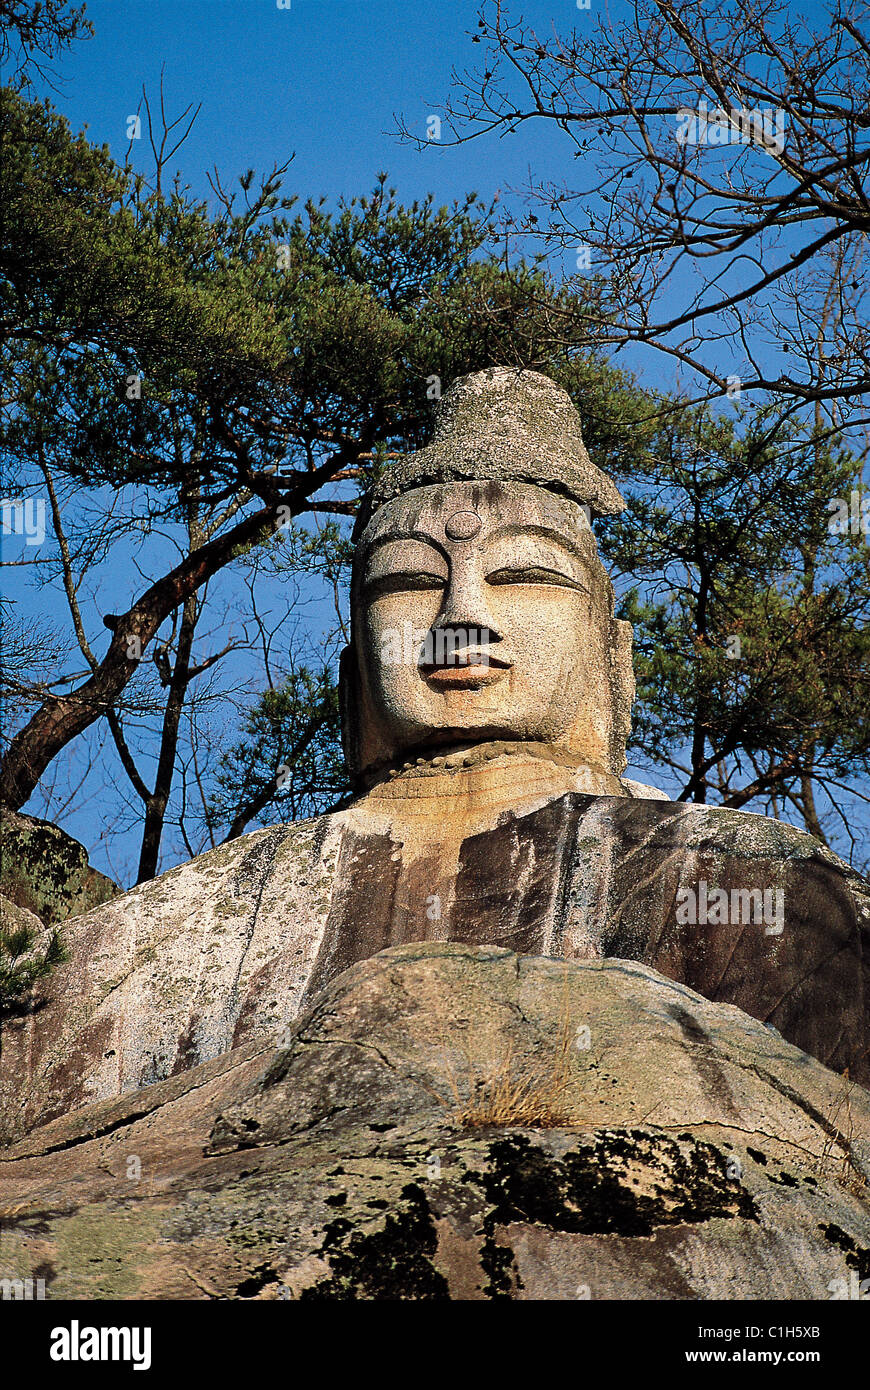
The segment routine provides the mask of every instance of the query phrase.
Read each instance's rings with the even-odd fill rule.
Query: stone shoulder
[[[814,861],[826,865],[854,883],[856,890],[866,895],[870,893],[870,882],[832,850],[806,831],[787,822],[726,807],[689,804],[681,807],[688,834],[700,849],[706,841],[721,852],[738,854],[755,858],[794,861]]]
[[[342,824],[340,815],[259,830],[206,853],[62,925],[69,959],[46,980],[39,1008],[6,1029],[0,1078],[0,1132],[16,1132],[39,1118],[148,1085],[281,1028],[295,1016],[321,940],[328,913]]]
[[[304,874],[307,865],[316,865],[335,833],[341,831],[343,812],[297,822],[283,823],[258,829],[206,851],[142,884],[135,886],[111,900],[64,922],[64,933],[90,932],[103,921],[117,923],[136,915],[160,912],[172,905],[172,917],[183,924],[190,909],[197,908],[225,890],[234,896],[233,891],[252,885],[263,869],[279,860],[294,860]]]

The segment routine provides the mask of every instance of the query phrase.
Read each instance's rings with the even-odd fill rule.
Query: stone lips
[[[542,373],[497,366],[456,379],[436,406],[433,442],[384,470],[361,505],[354,533],[359,535],[375,510],[397,496],[420,486],[461,481],[512,481],[533,484],[570,499],[602,516],[620,513],[626,504],[614,484],[591,460],[582,441],[580,417],[568,393]]]

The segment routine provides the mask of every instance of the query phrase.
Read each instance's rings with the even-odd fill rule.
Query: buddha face
[[[361,538],[355,558],[352,596],[356,676],[345,699],[356,699],[357,747],[352,760],[364,768],[414,749],[499,739],[536,741],[564,746],[598,766],[609,766],[613,725],[612,665],[615,625],[612,618],[612,590],[581,507],[530,484],[487,482],[431,486],[415,489],[378,510]]]

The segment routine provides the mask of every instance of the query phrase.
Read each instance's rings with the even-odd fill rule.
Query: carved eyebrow
[[[389,592],[442,589],[448,583],[449,560],[440,547],[423,533],[409,531],[397,533],[391,533],[374,539],[364,556],[361,568],[361,590],[369,601]],[[386,545],[408,543],[423,544],[432,554],[432,570],[427,570],[424,563],[414,562],[403,556],[397,556],[394,566],[389,565],[383,573],[370,574],[370,570],[379,550]],[[435,563],[436,559],[442,564],[448,573],[438,574]]]
[[[544,525],[519,525],[515,523],[509,523],[490,532],[485,539],[488,544],[506,536],[533,534],[556,544],[584,563],[588,565],[589,559],[587,552],[572,536]]]
[[[424,532],[409,530],[388,533],[374,538],[367,547],[365,552],[361,558],[366,565],[374,553],[385,545],[411,541],[423,544],[436,552],[445,562],[449,562],[447,553],[434,537]]]

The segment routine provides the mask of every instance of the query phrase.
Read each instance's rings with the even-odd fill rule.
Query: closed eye
[[[415,571],[413,572],[395,572],[376,577],[368,581],[365,586],[366,599],[373,600],[390,593],[426,590],[444,590],[447,581],[443,576]]]
[[[586,586],[564,573],[543,567],[529,567],[502,568],[492,572],[486,576],[487,582],[495,586],[523,584],[528,585],[543,585],[568,588],[588,592]]]

